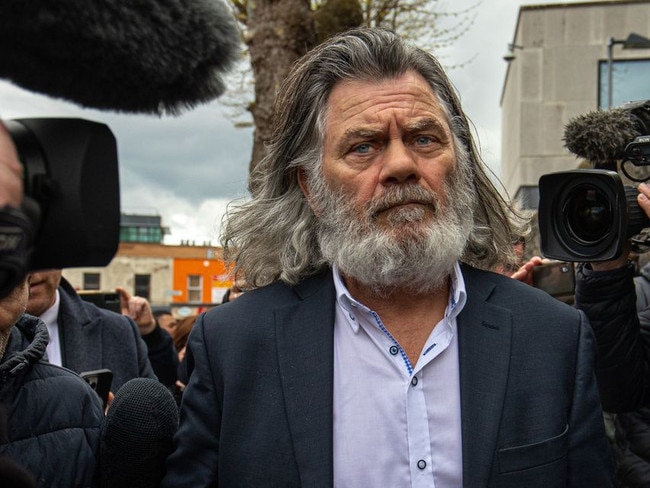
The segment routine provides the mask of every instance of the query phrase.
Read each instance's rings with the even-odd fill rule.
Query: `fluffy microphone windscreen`
[[[178,427],[179,417],[178,409],[175,399],[166,387],[156,380],[145,378],[136,378],[125,383],[117,392],[107,412],[100,438],[100,453],[99,460],[100,486],[104,488],[153,488],[158,487],[165,473],[166,458],[173,450],[173,437]]]
[[[223,0],[3,0],[0,4],[0,76],[25,89],[72,102],[87,108],[131,113],[178,114],[184,110],[217,98],[226,88],[222,77],[230,68],[240,54],[240,36],[233,14]]]
[[[626,146],[642,133],[639,124],[639,119],[628,110],[617,108],[609,110],[595,111],[574,117],[565,127],[564,138],[566,148],[577,156],[588,160],[597,166],[608,164],[620,159]]]

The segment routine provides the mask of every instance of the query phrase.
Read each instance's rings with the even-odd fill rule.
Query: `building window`
[[[650,78],[650,59],[636,59],[634,60],[625,60],[613,61],[612,66],[612,107],[617,107],[626,102],[646,100],[650,99],[650,83],[647,82]],[[608,109],[609,79],[608,61],[601,61],[599,64],[599,109]]]
[[[144,298],[150,302],[150,296],[151,276],[148,274],[135,274],[135,295]]]
[[[193,303],[202,303],[202,285],[203,277],[200,275],[188,275],[188,284],[187,288],[188,296],[188,302]]]
[[[100,290],[100,273],[83,273],[83,290]]]
[[[159,228],[135,227],[122,227],[120,230],[120,240],[123,242],[131,242],[154,243],[161,243],[163,239],[162,230]]]
[[[162,243],[164,235],[169,232],[166,228],[162,226],[161,217],[156,215],[143,215],[121,214],[120,227],[120,241],[125,242],[158,243]]]

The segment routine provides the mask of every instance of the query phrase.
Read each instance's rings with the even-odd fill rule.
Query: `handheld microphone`
[[[100,437],[99,471],[100,475],[100,487],[105,488],[158,488],[165,474],[165,466],[166,458],[173,450],[173,437],[178,427],[179,415],[177,404],[170,391],[158,381],[150,378],[136,378],[125,383],[117,392],[108,410]]]
[[[0,76],[28,90],[73,102],[87,108],[133,113],[173,114],[219,97],[226,88],[222,75],[230,69],[239,56],[241,40],[234,16],[223,0],[139,0],[135,2],[110,0],[3,0],[0,5]]]
[[[626,147],[639,136],[650,134],[650,100],[638,102],[631,102],[612,109],[595,111],[574,117],[565,127],[564,136],[565,147],[575,155],[591,162],[596,166],[607,166],[624,157]]]

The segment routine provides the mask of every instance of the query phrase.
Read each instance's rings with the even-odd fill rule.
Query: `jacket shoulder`
[[[258,321],[262,317],[266,317],[275,313],[279,309],[294,306],[306,300],[324,298],[330,290],[333,298],[334,285],[331,276],[331,271],[327,270],[307,278],[299,284],[292,286],[280,281],[249,291],[243,294],[235,301],[216,306],[205,314],[204,322],[209,324],[213,321],[227,322],[232,320],[240,323],[250,320]]]
[[[469,301],[483,300],[493,305],[509,310],[513,317],[522,316],[527,316],[531,319],[522,321],[522,325],[538,318],[543,319],[552,317],[556,319],[562,318],[571,321],[581,322],[581,312],[575,308],[553,297],[544,291],[512,278],[493,272],[480,270],[464,265],[463,273]]]

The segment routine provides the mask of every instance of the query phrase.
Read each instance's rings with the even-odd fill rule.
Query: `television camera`
[[[563,261],[604,261],[614,259],[620,255],[627,240],[631,242],[633,251],[644,252],[650,244],[650,220],[638,205],[636,199],[639,191],[633,186],[625,185],[622,178],[615,170],[619,161],[621,171],[630,181],[641,182],[650,180],[650,100],[638,102],[631,102],[611,110],[594,112],[572,119],[565,129],[565,143],[567,148],[576,155],[590,161],[597,169],[572,170],[543,175],[539,181],[540,199],[538,213],[542,252],[546,257]]]
[[[0,297],[5,296],[31,270],[87,266],[103,266],[108,264],[114,256],[119,242],[120,210],[117,146],[112,131],[104,124],[77,118],[28,118],[8,120],[4,122],[17,149],[19,159],[23,167],[24,198],[20,211],[0,212]]]

